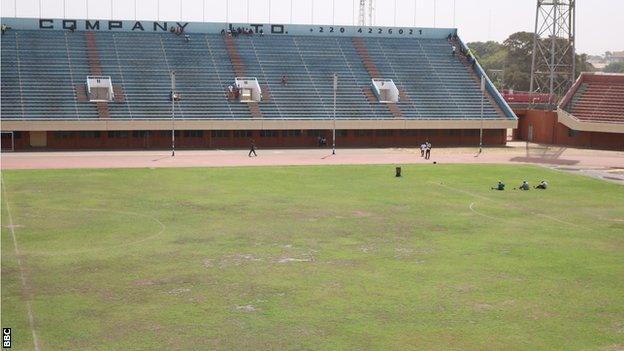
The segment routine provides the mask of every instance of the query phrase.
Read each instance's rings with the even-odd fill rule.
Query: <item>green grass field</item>
[[[41,350],[619,350],[624,349],[624,186],[536,167],[502,166],[426,165],[403,167],[404,177],[395,179],[393,166],[284,167],[257,168],[3,171],[2,230],[2,327],[12,327],[14,350],[33,350],[27,300],[31,302],[35,330]],[[552,188],[546,191],[512,191],[525,177],[533,184],[547,178]],[[22,284],[11,228],[16,237],[26,284]],[[489,190],[500,178],[509,185],[505,193]]]

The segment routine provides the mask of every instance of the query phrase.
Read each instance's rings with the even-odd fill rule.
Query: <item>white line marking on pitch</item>
[[[152,216],[128,211],[123,211],[103,209],[79,209],[83,211],[104,212],[123,214],[126,215],[142,217],[150,219],[157,223],[162,228],[159,232],[153,235],[135,241],[113,245],[80,250],[66,251],[57,253],[39,252],[28,252],[36,255],[55,256],[60,256],[85,253],[122,247],[127,247],[145,242],[154,239],[166,231],[166,226],[158,219]],[[48,210],[63,211],[78,211],[75,209],[60,208],[56,207],[54,208],[47,208]]]
[[[2,176],[0,176],[0,180],[2,185],[2,188],[4,195],[9,223],[9,227],[12,237],[15,252],[20,274],[21,284],[26,296],[26,300],[29,323],[32,334],[34,346],[35,351],[39,351],[40,349],[38,340],[34,325],[34,320],[32,308],[31,303],[31,294],[29,289],[25,278],[24,271],[19,251],[13,223],[12,215],[10,211],[9,203],[6,190],[6,184]]]
[[[562,220],[551,216],[536,212],[530,209],[520,206],[515,206],[505,203],[501,205],[513,209],[526,211],[534,215],[572,226],[588,230],[592,230],[591,228],[580,225]],[[496,202],[496,200],[482,195],[472,193],[463,189],[459,189],[445,185],[440,183],[429,181],[429,183],[454,191],[459,192],[475,197],[481,198],[492,202]]]
[[[469,209],[476,214],[480,216],[488,218],[494,220],[499,220],[499,218],[493,217],[479,212],[474,209],[474,207],[475,203],[473,202],[469,205]]]

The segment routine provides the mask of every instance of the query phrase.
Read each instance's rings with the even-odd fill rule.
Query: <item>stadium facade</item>
[[[8,18],[1,21],[11,28],[2,36],[2,147],[18,150],[39,149],[107,149],[168,148],[171,143],[171,131],[175,128],[176,146],[182,148],[229,148],[248,147],[251,138],[261,147],[316,147],[320,138],[331,140],[332,128],[337,129],[337,144],[341,147],[377,147],[416,146],[427,140],[437,145],[478,145],[481,128],[485,145],[503,145],[506,141],[506,129],[518,127],[516,115],[494,87],[479,64],[464,54],[468,50],[454,29],[257,24],[189,23],[184,22],[35,19]],[[334,73],[339,76],[334,107]],[[229,35],[239,28],[245,29],[245,33]],[[175,74],[175,89],[171,81],[172,70]],[[485,79],[482,94],[481,77]]]
[[[624,150],[624,74],[582,73],[575,83],[559,103],[556,110],[543,110],[527,108],[514,108],[519,118],[519,123],[516,132],[516,138],[533,142],[587,148],[614,150]]]

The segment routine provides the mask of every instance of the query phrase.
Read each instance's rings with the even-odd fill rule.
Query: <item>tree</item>
[[[611,63],[604,68],[604,72],[609,73],[624,73],[624,62],[614,62],[612,63]]]
[[[491,42],[479,42],[467,43],[479,61],[482,66],[491,77],[493,73],[502,71],[502,77],[499,73],[499,78],[495,83],[499,89],[508,88],[525,91],[530,90],[530,83],[534,34],[530,32],[518,32],[509,36],[503,43]],[[576,54],[576,78],[582,71],[594,71],[593,66],[587,62],[587,55],[583,54],[580,55]],[[548,37],[540,40],[550,40]]]

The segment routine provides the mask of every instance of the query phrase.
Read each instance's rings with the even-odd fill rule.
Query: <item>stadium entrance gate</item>
[[[10,131],[11,132],[1,132],[0,137],[1,135],[1,145],[0,147],[3,152],[12,151],[14,151],[15,146],[14,139],[14,132]]]

